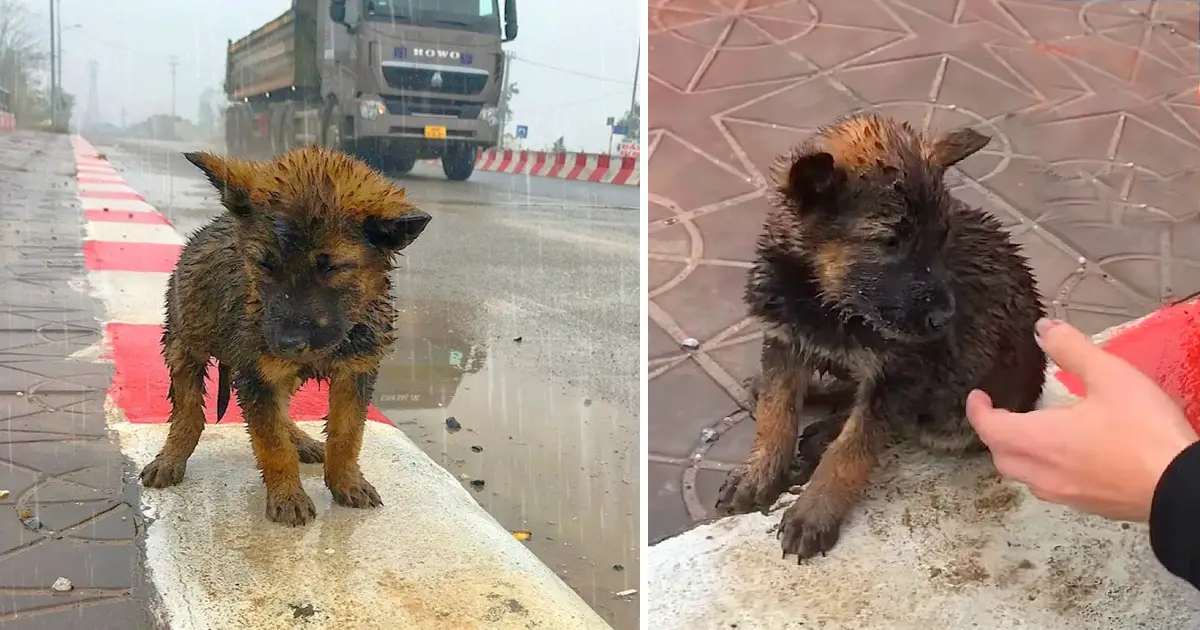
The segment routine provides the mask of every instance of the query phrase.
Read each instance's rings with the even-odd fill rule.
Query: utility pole
[[[179,64],[179,59],[173,55],[169,59],[169,63],[171,71],[171,116],[173,122],[176,115],[176,82],[177,68]]]
[[[63,91],[63,72],[62,68],[63,52],[62,23],[61,0],[55,0],[57,17],[56,26],[56,45],[57,51],[56,58],[57,68],[58,90],[60,101]],[[69,119],[66,124],[69,125]]]
[[[639,39],[637,51],[637,56],[635,62],[635,69],[633,77],[633,85],[630,108],[631,114],[637,102],[638,84],[638,77],[640,69],[640,37]]]
[[[498,142],[501,149],[505,149],[505,132],[508,121],[508,114],[510,107],[507,97],[509,93],[510,79],[509,69],[510,65],[511,53],[504,50],[503,75],[503,84],[501,98],[504,105],[504,109],[500,113],[499,127],[500,131]]]
[[[49,0],[50,30],[50,64],[51,68],[50,87],[50,96],[51,116],[50,120],[52,130],[56,127],[58,116],[58,102],[57,51],[56,29],[55,0]]]

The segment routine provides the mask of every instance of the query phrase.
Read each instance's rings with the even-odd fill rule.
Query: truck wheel
[[[342,151],[344,146],[344,123],[340,105],[335,102],[329,102],[321,119],[321,147]]]
[[[445,176],[452,181],[464,181],[470,178],[475,168],[476,153],[473,147],[467,146],[448,147],[446,154],[441,159]]]
[[[390,170],[395,174],[406,174],[412,171],[416,162],[416,156],[394,156],[389,161]]]
[[[244,123],[244,111],[239,107],[231,107],[226,111],[225,122],[225,136],[226,152],[232,156],[238,156],[242,154],[244,150],[246,127]]]
[[[285,153],[294,148],[295,140],[294,110],[290,104],[284,104],[275,114],[271,131],[273,153],[278,154]]]

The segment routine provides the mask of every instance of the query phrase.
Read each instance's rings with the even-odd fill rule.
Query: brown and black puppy
[[[324,480],[337,504],[362,508],[382,505],[379,495],[357,465],[367,413],[381,359],[392,343],[395,312],[391,302],[389,273],[394,267],[394,256],[419,236],[432,217],[407,203],[405,192],[356,159],[335,151],[307,146],[262,162],[241,161],[205,153],[185,153],[220,193],[225,211],[190,237],[168,282],[162,351],[172,379],[168,394],[173,406],[166,446],[140,474],[144,486],[160,488],[179,483],[204,427],[205,371],[211,357],[218,362],[218,419],[228,405],[231,376],[266,489],[266,515],[271,521],[296,526],[313,521],[316,507],[301,487],[298,462],[324,463]],[[326,444],[308,437],[288,416],[288,402],[304,381],[311,379],[328,381],[330,406],[325,428]]]
[[[755,401],[756,439],[746,465],[730,474],[720,492],[717,509],[725,514],[768,508],[791,483],[807,481],[809,485],[786,512],[778,530],[784,554],[795,553],[801,561],[835,546],[844,519],[864,488],[890,432],[914,438],[927,447],[959,453],[983,447],[965,419],[965,397],[973,387],[988,392],[997,406],[1022,412],[1033,408],[1041,393],[1046,357],[1033,338],[1033,325],[1045,312],[1027,261],[994,218],[951,197],[942,181],[946,169],[984,147],[991,138],[965,128],[932,139],[885,117],[862,115],[840,119],[779,161],[772,211],[758,242],[758,258],[748,281],[745,300],[766,328]],[[800,427],[800,413],[816,371],[829,372],[857,387],[847,410],[816,426]],[[808,480],[787,478],[799,437],[801,455],[820,454]]]

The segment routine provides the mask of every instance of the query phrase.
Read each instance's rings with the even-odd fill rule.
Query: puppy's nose
[[[955,313],[953,307],[947,308],[937,308],[930,311],[926,316],[926,325],[931,331],[940,332],[948,326]]]
[[[277,342],[280,351],[288,353],[299,353],[305,351],[308,347],[308,337],[302,332],[285,332],[280,335]]]

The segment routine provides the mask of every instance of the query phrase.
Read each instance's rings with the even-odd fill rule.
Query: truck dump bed
[[[292,7],[276,18],[242,38],[229,43],[227,53],[225,91],[230,101],[251,98],[294,87],[298,89],[320,88],[319,68],[317,62],[317,0],[297,0]]]

